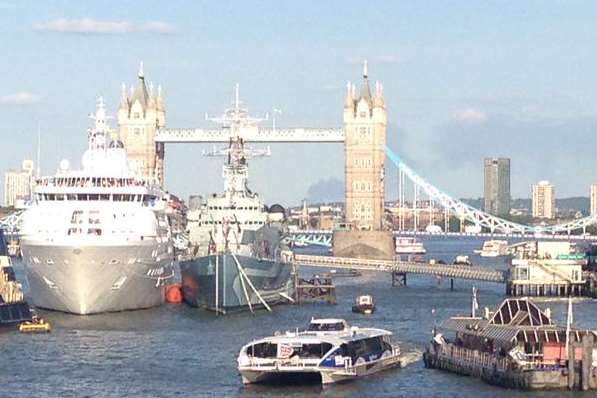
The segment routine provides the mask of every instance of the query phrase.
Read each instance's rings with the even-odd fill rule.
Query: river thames
[[[181,305],[166,304],[153,309],[89,316],[77,316],[56,312],[38,311],[53,324],[53,333],[41,335],[22,335],[12,330],[0,332],[0,397],[118,397],[122,396],[157,397],[234,397],[313,397],[413,397],[456,396],[495,397],[594,397],[594,392],[583,393],[562,391],[535,393],[513,391],[490,386],[476,379],[424,368],[421,355],[430,338],[433,325],[451,316],[470,313],[471,282],[455,281],[455,291],[450,291],[449,282],[427,277],[409,277],[407,287],[392,287],[389,274],[364,273],[360,278],[337,278],[337,305],[316,304],[276,306],[271,314],[263,311],[222,316]],[[404,368],[392,370],[344,384],[328,386],[243,386],[236,368],[236,358],[241,345],[255,338],[270,335],[275,332],[305,327],[312,316],[345,318],[352,325],[378,327],[391,330],[400,344],[407,363]],[[431,238],[424,241],[430,256],[448,261],[458,254],[469,254],[481,245],[479,240]],[[575,302],[575,324],[580,327],[597,329],[597,300],[580,299]],[[505,285],[478,283],[480,307],[493,307],[504,298]],[[372,317],[351,313],[352,301],[357,294],[373,294],[377,303],[377,311]],[[538,300],[541,307],[550,307],[557,323],[565,324],[567,301],[562,299]],[[483,264],[489,267],[504,268],[504,259],[484,259]],[[20,279],[24,278],[21,263],[14,266]],[[319,270],[304,268],[303,273],[310,275]],[[472,255],[473,262],[479,263],[481,259]]]

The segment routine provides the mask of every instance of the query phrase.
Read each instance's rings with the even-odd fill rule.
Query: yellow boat
[[[43,320],[44,319],[40,319],[35,321],[27,321],[19,324],[18,328],[19,332],[24,333],[47,333],[51,332],[51,327],[50,323]]]

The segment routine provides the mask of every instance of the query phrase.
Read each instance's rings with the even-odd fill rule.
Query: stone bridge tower
[[[155,136],[158,129],[165,126],[165,110],[160,86],[154,95],[153,84],[146,86],[143,66],[141,62],[136,86],[130,88],[130,95],[127,95],[126,88],[123,82],[121,100],[118,112],[118,121],[120,137],[127,151],[130,160],[133,167],[139,175],[148,178],[156,178],[162,185],[164,182],[164,143],[155,143]]]
[[[345,152],[345,220],[361,230],[383,230],[384,216],[384,167],[387,119],[382,86],[378,81],[375,86],[375,95],[371,93],[368,80],[367,61],[363,66],[363,79],[358,93],[352,83],[348,82],[344,108]]]
[[[359,92],[352,83],[348,82],[344,108],[345,156],[345,219],[355,227],[350,230],[337,230],[333,232],[333,255],[341,257],[374,258],[389,260],[395,258],[395,247],[392,231],[384,229],[384,168],[387,119],[382,86],[378,82],[373,96],[370,90],[368,79],[367,62],[363,67],[363,78]]]

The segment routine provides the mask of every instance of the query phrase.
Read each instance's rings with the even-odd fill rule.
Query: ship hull
[[[183,298],[189,305],[223,313],[248,310],[250,302],[252,307],[263,307],[262,299],[269,305],[288,303],[290,298],[294,296],[294,285],[292,266],[288,263],[242,255],[220,254],[200,257],[180,262],[182,281]],[[251,282],[250,285],[240,271],[236,259]]]
[[[21,301],[23,302],[11,303],[4,303],[0,304],[0,328],[13,326],[23,322],[31,320],[31,315],[29,306],[27,302]]]
[[[88,245],[77,246],[67,245],[52,245],[22,240],[23,257],[33,304],[38,307],[82,315],[147,308],[159,305],[164,302],[165,285],[173,273],[172,259],[154,241],[148,240],[124,244]]]

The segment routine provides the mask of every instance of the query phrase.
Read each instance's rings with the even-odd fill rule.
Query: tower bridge
[[[491,215],[453,198],[424,179],[402,161],[396,153],[386,145],[386,133],[387,115],[382,85],[377,81],[374,92],[370,90],[367,65],[365,61],[359,91],[353,83],[348,83],[344,102],[342,127],[319,127],[272,128],[259,126],[255,123],[248,123],[240,129],[244,142],[263,143],[343,143],[345,156],[345,219],[359,230],[381,231],[388,228],[384,225],[385,173],[385,160],[389,159],[392,165],[398,169],[399,200],[400,206],[398,230],[406,230],[404,221],[407,204],[405,196],[407,181],[413,185],[412,210],[415,231],[419,230],[420,213],[429,211],[429,225],[433,224],[435,214],[443,212],[446,232],[449,215],[457,217],[461,223],[467,222],[496,234],[527,236],[541,234],[569,234],[578,230],[585,232],[587,226],[597,223],[597,214],[557,225],[526,226]],[[166,127],[166,116],[162,90],[160,86],[154,91],[152,82],[147,86],[142,63],[136,85],[130,87],[128,94],[124,83],[118,113],[119,134],[138,173],[163,181],[164,171],[165,145],[175,143],[228,143],[230,139],[230,128],[176,128]],[[305,241],[329,242],[328,234],[303,233]],[[419,209],[423,194],[427,196],[428,209]],[[4,226],[17,224],[16,219],[11,218],[3,221]]]
[[[354,84],[348,83],[344,102],[343,127],[309,128],[305,127],[287,128],[271,128],[254,125],[244,126],[242,133],[245,142],[262,143],[340,143],[344,145],[345,159],[345,219],[359,229],[384,230],[384,192],[385,158],[398,168],[400,213],[399,229],[404,230],[405,191],[407,179],[413,186],[414,196],[412,202],[414,217],[414,230],[419,229],[417,224],[421,210],[417,209],[423,194],[428,198],[430,217],[429,223],[433,222],[433,210],[444,213],[446,228],[449,215],[457,217],[461,223],[467,222],[497,234],[526,236],[538,234],[555,234],[562,233],[570,235],[572,231],[581,230],[585,231],[587,226],[597,222],[597,215],[558,225],[528,226],[509,221],[484,212],[452,197],[428,182],[402,161],[392,149],[386,146],[386,125],[387,117],[382,85],[377,81],[374,94],[369,87],[367,62],[363,67],[362,83],[358,92]],[[161,126],[156,129],[154,138],[156,145],[163,149],[165,144],[178,143],[228,143],[230,138],[230,130],[225,128],[174,128]],[[302,236],[305,241],[329,243],[329,235],[309,233]]]

